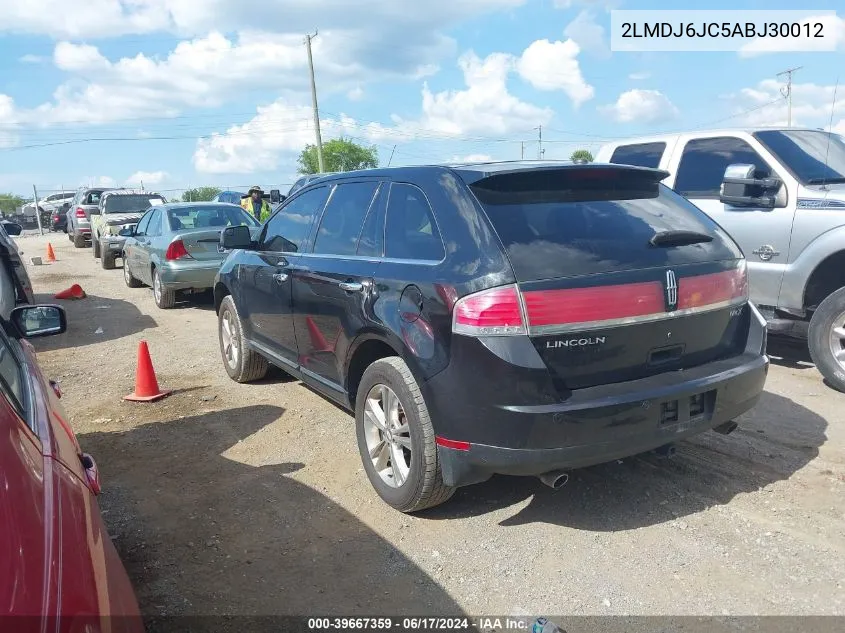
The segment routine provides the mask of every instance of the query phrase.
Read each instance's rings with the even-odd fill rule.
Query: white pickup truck
[[[770,128],[703,131],[629,139],[602,146],[595,161],[660,168],[669,173],[664,183],[702,209],[734,237],[748,258],[750,296],[768,319],[770,332],[781,332],[807,339],[810,353],[816,365],[831,386],[845,392],[845,139],[820,130],[792,128]]]

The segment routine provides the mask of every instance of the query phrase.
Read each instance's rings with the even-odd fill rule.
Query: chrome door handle
[[[364,286],[361,282],[339,282],[338,286],[345,291],[350,292],[355,292],[363,290]]]
[[[276,283],[280,284],[286,281],[289,277],[290,276],[286,273],[276,273],[272,275],[272,276]]]

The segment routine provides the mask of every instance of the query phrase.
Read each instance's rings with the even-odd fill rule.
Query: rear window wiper
[[[713,241],[713,236],[703,233],[685,230],[670,230],[657,233],[649,240],[649,244],[653,247],[668,247],[688,245]]]

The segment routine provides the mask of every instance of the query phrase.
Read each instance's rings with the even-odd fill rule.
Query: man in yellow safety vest
[[[263,191],[257,184],[249,189],[247,197],[241,199],[241,207],[261,222],[267,221],[273,211],[267,201],[263,199]]]

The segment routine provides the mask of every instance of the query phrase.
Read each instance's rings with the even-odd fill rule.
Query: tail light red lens
[[[171,242],[166,251],[165,256],[166,260],[170,261],[188,258],[192,258],[186,249],[182,240],[176,240]]]
[[[85,211],[80,207],[76,209],[75,213],[75,217],[80,218],[85,218],[86,216]]]
[[[537,327],[575,323],[585,323],[642,316],[663,312],[665,308],[662,284],[656,281],[651,282],[572,289],[524,292],[524,296],[529,325]]]
[[[747,272],[744,260],[741,265],[735,269],[723,272],[683,278],[679,279],[678,298],[678,309],[686,309],[734,301],[738,299],[747,299],[748,295]]]
[[[463,297],[455,303],[453,314],[453,332],[477,336],[493,336],[502,335],[525,334],[526,329],[522,314],[519,292],[515,284],[491,289]]]

